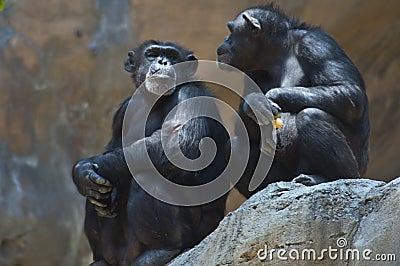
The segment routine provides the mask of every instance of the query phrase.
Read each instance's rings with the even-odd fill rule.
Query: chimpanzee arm
[[[198,102],[194,103],[186,103],[183,101],[199,96],[210,96],[203,86],[195,83],[192,84],[186,84],[177,89],[176,96],[178,106],[174,115],[164,122],[166,128],[165,132],[167,135],[165,138],[166,143],[162,147],[161,130],[155,131],[151,136],[133,143],[129,148],[132,152],[129,159],[136,171],[147,170],[148,165],[145,158],[149,155],[155,167],[162,171],[173,171],[176,167],[168,159],[164,150],[169,150],[173,157],[179,147],[184,156],[191,159],[195,159],[200,155],[199,146],[200,140],[210,135],[209,121],[204,117],[199,117],[205,108],[215,108],[215,112],[218,112],[215,106]],[[146,151],[144,148],[144,141],[146,144]],[[188,118],[195,118],[190,120]]]
[[[111,185],[115,185],[122,181],[120,178],[130,178],[131,174],[127,165],[122,147],[113,147],[109,145],[109,150],[103,154],[81,160],[74,166],[73,173],[73,179],[79,191],[82,195],[100,199],[105,197],[104,193],[109,193]],[[167,146],[178,147],[173,141],[179,139],[180,147],[185,156],[191,158],[195,158],[199,155],[198,145],[201,139],[207,135],[209,130],[206,118],[197,118],[191,120],[178,130],[173,130],[189,117],[195,117],[201,112],[202,108],[211,108],[208,106],[203,106],[199,104],[177,108],[177,112],[171,121],[167,121],[171,127],[165,131],[171,135],[165,138],[169,140]],[[137,172],[144,170],[149,170],[146,158],[148,153],[155,167],[162,170],[170,170],[174,168],[167,158],[161,143],[161,130],[157,130],[151,135],[135,142],[128,147],[128,152],[131,152],[130,161]],[[203,87],[195,84],[186,85],[179,89],[176,96],[179,103],[190,98],[198,96],[206,96],[207,92]],[[124,104],[119,111],[123,110]],[[118,138],[115,135],[113,139]]]
[[[306,107],[318,108],[327,112],[338,118],[343,122],[350,123],[360,119],[366,107],[367,100],[364,88],[364,84],[360,74],[354,65],[337,44],[329,35],[318,29],[314,29],[307,33],[299,42],[296,56],[297,60],[311,87],[285,87],[272,89],[266,93],[266,97],[275,102],[281,107],[284,112],[288,112],[297,113]],[[286,75],[292,74],[289,69]]]
[[[146,158],[149,155],[154,166],[161,170],[166,169],[174,168],[166,157],[164,149],[170,148],[174,149],[179,147],[184,155],[189,158],[195,158],[199,156],[199,152],[198,145],[201,139],[209,135],[210,130],[207,118],[198,116],[206,109],[209,110],[213,108],[215,113],[219,113],[215,105],[196,101],[196,104],[183,102],[186,100],[200,96],[209,96],[209,94],[201,83],[193,83],[183,85],[177,88],[173,96],[177,106],[180,105],[176,109],[176,113],[164,121],[166,137],[165,136],[166,143],[162,147],[161,133],[161,129],[155,131],[149,136],[142,139],[138,140],[129,146],[127,152],[132,154],[129,159],[135,171],[149,170]],[[93,162],[98,164],[104,173],[108,173],[105,177],[109,175],[118,176],[125,175],[128,170],[125,159],[123,149],[119,147],[102,155],[89,158]],[[193,117],[194,119],[188,120]]]
[[[131,178],[131,174],[125,160],[124,152],[122,148],[122,128],[125,114],[129,104],[133,105],[136,110],[129,113],[130,117],[134,122],[137,119],[142,119],[148,111],[147,101],[151,102],[141,91],[137,91],[136,96],[127,98],[116,112],[113,119],[112,128],[112,137],[107,145],[103,154],[81,159],[74,165],[72,175],[74,181],[80,193],[84,196],[88,196],[95,199],[102,199],[110,196],[108,192],[122,181]],[[153,142],[158,143],[158,133],[154,132],[153,134],[141,141]],[[135,133],[144,129],[134,129]],[[139,156],[140,152],[136,155]],[[134,145],[132,145],[135,150]]]
[[[121,176],[128,176],[130,175],[126,168],[124,168],[125,162],[120,148],[122,145],[122,124],[124,115],[130,99],[128,97],[121,105],[114,115],[112,127],[112,137],[105,149],[104,154],[82,159],[77,162],[73,167],[72,176],[74,182],[78,190],[83,196],[98,199],[102,199],[109,198],[113,186],[111,182],[116,183],[116,179],[113,171],[109,171],[119,165],[119,167],[123,173],[117,173]],[[105,158],[107,157],[113,157],[111,158]],[[108,155],[109,153],[113,156]]]

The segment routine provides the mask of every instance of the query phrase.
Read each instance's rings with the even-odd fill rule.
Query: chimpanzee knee
[[[298,174],[320,174],[331,180],[341,178],[356,178],[360,176],[356,159],[346,137],[341,130],[342,126],[341,122],[336,118],[324,111],[316,108],[307,108],[298,113],[296,120],[296,125],[299,135],[299,159]]]
[[[296,126],[298,130],[306,130],[314,126],[316,122],[321,121],[334,125],[338,128],[342,128],[341,123],[340,121],[328,113],[320,109],[316,108],[305,108],[298,113],[296,117]],[[326,125],[329,126],[331,125]]]

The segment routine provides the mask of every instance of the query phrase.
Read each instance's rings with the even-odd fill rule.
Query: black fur
[[[192,207],[175,206],[159,201],[148,194],[138,186],[128,169],[122,149],[122,122],[129,103],[134,106],[135,112],[129,112],[129,118],[132,122],[143,120],[144,108],[153,102],[155,96],[147,90],[139,90],[135,97],[126,99],[115,114],[113,124],[113,135],[103,154],[80,160],[74,167],[73,178],[78,189],[88,200],[86,204],[85,232],[93,252],[95,262],[113,265],[130,265],[136,258],[140,261],[151,261],[150,250],[155,250],[152,265],[162,265],[171,259],[171,252],[160,252],[160,250],[176,250],[175,254],[194,245],[215,229],[224,214],[226,195],[210,203]],[[192,172],[179,169],[169,162],[161,145],[160,130],[166,116],[172,108],[184,100],[199,96],[211,96],[202,83],[194,82],[175,87],[172,93],[161,97],[151,111],[146,124],[144,139],[137,139],[142,129],[133,123],[131,135],[135,175],[150,179],[153,172],[142,163],[144,152],[148,152],[155,166],[164,177],[174,182],[186,185],[204,184],[216,178],[223,170],[225,166],[223,146],[228,140],[228,134],[222,126],[214,120],[203,117],[193,119],[182,126],[178,133],[171,131],[171,137],[175,134],[179,134],[179,144],[183,153],[189,158],[195,158],[199,156],[198,144],[203,137],[212,137],[217,144],[218,152],[213,162],[205,169]],[[131,72],[135,84],[138,88],[144,81],[151,68],[161,68],[167,65],[196,59],[191,51],[173,42],[162,42],[150,40],[145,42],[130,52],[124,66],[127,71]],[[177,111],[184,115],[199,113],[201,105]],[[108,180],[111,184],[102,187],[91,180]],[[141,140],[146,142],[146,151],[141,150],[141,146],[137,145]],[[145,251],[146,258],[137,258]],[[104,187],[108,188],[106,194],[100,190]],[[218,112],[216,105],[206,107],[213,108]],[[98,194],[89,193],[90,189]],[[95,199],[93,195],[101,195]],[[162,254],[166,254],[163,261]],[[193,71],[188,69],[190,75]]]
[[[308,185],[343,178],[357,178],[365,174],[368,162],[370,128],[369,124],[368,103],[363,80],[356,67],[332,37],[319,27],[314,27],[289,16],[273,4],[246,9],[234,20],[227,23],[231,33],[218,48],[218,61],[230,64],[246,72],[261,88],[264,94],[247,95],[240,105],[239,112],[250,132],[251,140],[251,158],[244,174],[236,187],[247,197],[255,193],[248,191],[248,185],[260,154],[260,133],[258,125],[251,117],[251,110],[248,106],[249,101],[253,100],[274,102],[282,108],[283,127],[277,130],[278,141],[275,156],[270,172],[257,191],[263,188],[269,183],[281,180],[294,180]],[[295,179],[301,174],[309,175],[309,180],[305,181],[305,176]],[[264,112],[271,112],[266,107]]]

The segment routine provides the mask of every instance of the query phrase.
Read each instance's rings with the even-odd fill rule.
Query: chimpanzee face
[[[243,71],[253,70],[255,67],[254,62],[258,62],[260,42],[261,29],[261,25],[260,21],[252,16],[246,11],[238,15],[233,21],[229,21],[227,24],[230,33],[222,44],[217,48],[218,62],[220,62],[231,65],[238,68]]]
[[[172,43],[167,44],[153,41],[152,43],[131,51],[128,54],[128,58],[125,62],[125,70],[132,73],[136,86],[139,87],[143,82],[147,90],[151,93],[158,95],[171,95],[175,90],[178,76],[183,73],[177,73],[173,65],[182,62],[194,60],[197,60],[191,52]]]

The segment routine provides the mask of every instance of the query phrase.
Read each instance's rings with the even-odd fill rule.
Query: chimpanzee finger
[[[103,186],[112,187],[112,185],[110,181],[102,177],[93,171],[88,174],[89,179],[93,182],[99,185]]]
[[[105,194],[111,192],[113,188],[111,187],[105,186],[94,184],[93,183],[91,189],[92,189],[100,193]]]
[[[271,110],[274,116],[277,116],[282,110],[280,106],[276,103],[272,101],[269,99],[267,99],[269,103]]]
[[[88,189],[87,194],[88,197],[91,197],[98,200],[103,199],[107,199],[111,197],[111,193],[101,193],[92,189]]]
[[[89,202],[96,206],[105,208],[106,206],[107,208],[107,204],[102,203],[93,198],[90,197],[86,198],[90,201]]]
[[[92,165],[95,171],[99,170],[99,165],[97,163],[93,163],[93,165]]]
[[[94,180],[96,180],[100,179],[95,176],[99,176],[95,173],[91,172],[85,177],[87,178],[91,181],[87,183],[87,189],[93,190],[99,193],[105,194],[110,192],[113,188],[114,187],[109,186],[101,185],[95,182]],[[102,179],[102,177],[99,178]]]
[[[95,206],[95,211],[96,211],[98,216],[103,217],[109,218],[113,218],[117,216],[117,213],[116,213],[112,211],[108,208],[106,208]]]
[[[260,125],[268,125],[271,121],[270,117],[266,114],[265,115],[264,109],[260,110],[260,108],[256,108],[258,107],[254,108],[253,107],[254,111],[248,107],[245,111],[248,116],[255,122]]]
[[[176,125],[175,125],[172,130],[172,133],[175,133],[179,131],[182,127],[182,125],[180,124]]]
[[[259,101],[257,106],[253,109],[255,109],[255,116],[257,119],[257,123],[260,125],[268,125],[272,122],[273,118],[273,113],[272,115],[270,108],[269,103],[270,102],[262,100],[264,101]]]
[[[271,120],[269,116],[262,112],[256,111],[255,119],[254,119],[257,124],[260,125],[269,125],[271,122]]]
[[[102,186],[94,183],[89,183],[87,186],[87,190],[92,190],[97,192],[98,193],[102,194],[106,194],[111,192],[113,188],[111,187]]]
[[[164,131],[170,133],[168,132],[174,133],[178,131],[182,128],[183,125],[177,120],[167,120],[163,123],[162,127]]]
[[[273,119],[273,115],[270,108],[270,104],[264,94],[260,93],[251,93],[245,97],[245,104],[243,104],[243,111],[257,123],[257,124],[262,125],[267,125],[271,123]]]

